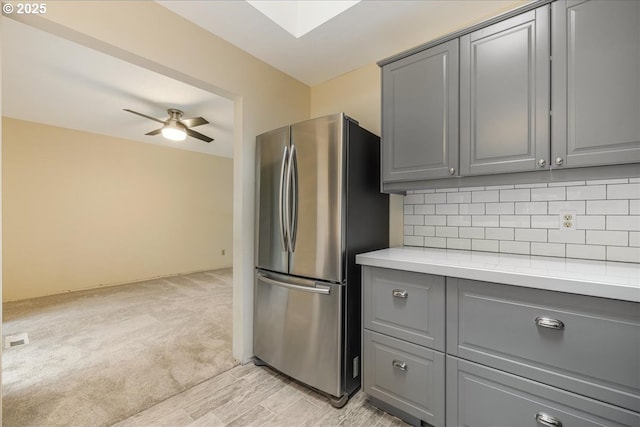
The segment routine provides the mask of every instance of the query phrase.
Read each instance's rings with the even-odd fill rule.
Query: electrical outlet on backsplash
[[[474,187],[451,188],[409,191],[404,198],[404,245],[413,246],[471,250],[640,263],[640,178],[632,178]]]

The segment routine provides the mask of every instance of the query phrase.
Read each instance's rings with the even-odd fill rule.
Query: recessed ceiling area
[[[463,28],[524,4],[531,0],[362,0],[308,33],[296,38],[247,2],[234,0],[218,1],[175,1],[156,1],[177,14],[302,82],[308,85],[313,86]],[[323,3],[326,1],[306,1],[303,3]]]
[[[209,92],[67,40],[8,18],[2,18],[3,61],[2,98],[3,116],[56,126],[224,157],[233,157],[233,101]],[[193,129],[215,139],[209,143],[188,137],[184,142],[169,141],[160,135],[146,136],[147,132],[160,128],[162,124],[125,112],[124,107],[163,120],[168,117],[167,109],[174,108],[184,111],[184,118],[203,116],[210,123]]]

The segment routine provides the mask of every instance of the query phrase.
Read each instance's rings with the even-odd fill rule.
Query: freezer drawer
[[[258,272],[256,276],[254,311],[254,355],[281,372],[324,392],[340,398],[345,393],[341,375],[342,367],[342,311],[344,286],[294,278],[289,276]]]

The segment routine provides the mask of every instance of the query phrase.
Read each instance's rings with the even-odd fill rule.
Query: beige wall
[[[359,121],[362,126],[379,135],[381,134],[381,97],[380,68],[375,64],[371,64],[311,88],[311,116],[315,117],[337,112],[343,112]],[[390,195],[390,246],[401,246],[403,241],[403,198],[399,195]]]
[[[3,255],[4,278],[3,301],[9,301],[187,272],[232,266],[232,159],[120,139],[14,119],[4,118],[3,123]]]

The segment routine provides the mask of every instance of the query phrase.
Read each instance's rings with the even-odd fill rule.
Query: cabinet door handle
[[[407,367],[406,362],[401,361],[397,360],[393,360],[392,365],[393,367],[403,371],[407,371]]]
[[[541,412],[540,412],[536,414],[535,418],[537,423],[546,427],[562,427],[562,422],[559,420],[548,414]]]
[[[399,298],[406,298],[408,297],[408,293],[406,290],[400,289],[394,289],[392,293],[393,296]]]
[[[564,323],[558,319],[554,319],[545,317],[536,317],[535,322],[537,326],[551,329],[560,330],[564,329],[565,327]]]

